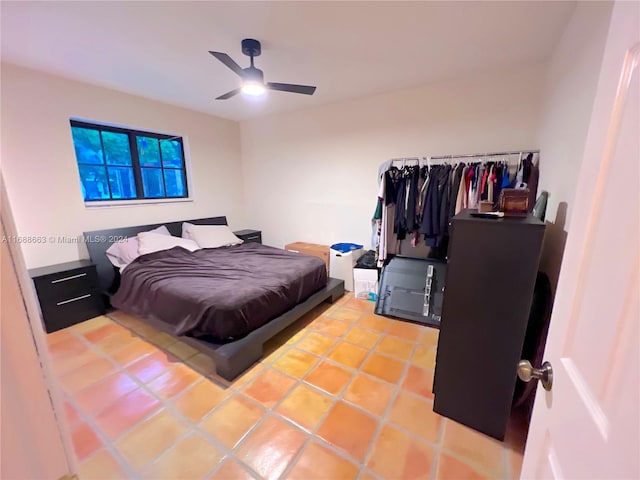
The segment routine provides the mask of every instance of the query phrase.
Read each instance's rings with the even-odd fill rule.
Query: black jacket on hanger
[[[396,192],[394,228],[394,232],[397,236],[398,240],[403,240],[406,236],[407,229],[406,216],[406,208],[405,199],[407,187],[407,179],[403,174],[401,178]]]
[[[442,218],[447,216],[449,202],[448,198],[450,186],[449,185],[451,165],[436,165],[431,167],[422,218],[422,222],[420,227],[419,232],[424,235],[426,245],[433,247],[438,246],[442,241],[447,228],[443,228],[443,223]]]
[[[406,213],[406,224],[408,232],[412,232],[418,228],[416,206],[417,208],[419,175],[419,167],[415,166],[416,167],[411,166],[409,170],[408,186],[409,190],[408,201]]]

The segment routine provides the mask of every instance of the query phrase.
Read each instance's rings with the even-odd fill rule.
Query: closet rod
[[[500,152],[486,153],[469,154],[455,155],[433,156],[432,155],[431,159],[440,159],[463,158],[467,158],[480,157],[487,156],[485,157],[497,156],[501,156],[521,154],[538,153],[541,151],[539,150],[521,150],[519,151]]]
[[[428,158],[432,160],[448,159],[471,158],[501,156],[535,153],[539,154],[541,150],[518,150],[520,151],[497,152],[470,154],[451,155],[435,156],[411,157],[395,158],[390,161],[417,161]]]

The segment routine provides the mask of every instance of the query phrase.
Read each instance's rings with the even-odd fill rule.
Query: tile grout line
[[[407,360],[377,351],[376,347],[387,337],[399,338],[403,341],[407,341],[405,337],[390,334],[388,330],[392,323],[388,323],[382,331],[360,325],[363,316],[374,314],[366,310],[357,310],[345,306],[346,302],[337,307],[360,313],[357,319],[347,322],[339,318],[327,316],[327,318],[349,324],[348,328],[338,337],[313,329],[312,324],[326,313],[321,311],[318,316],[310,321],[306,325],[290,336],[301,335],[291,344],[286,342],[277,346],[269,356],[278,350],[278,354],[267,364],[262,363],[263,359],[250,367],[248,370],[262,365],[262,370],[272,370],[291,378],[295,381],[291,388],[270,408],[266,412],[263,418],[270,416],[281,419],[302,432],[306,438],[304,443],[296,455],[285,469],[284,473],[289,472],[294,466],[307,447],[314,439],[322,445],[346,459],[352,461],[352,457],[344,455],[340,450],[315,434],[324,422],[329,413],[338,401],[343,401],[369,417],[373,416],[378,424],[378,434],[374,434],[373,441],[369,446],[369,451],[374,444],[383,423],[390,423],[387,418],[390,408],[401,391],[415,398],[426,400],[423,396],[402,389],[402,384],[407,374],[418,345],[422,344],[420,340],[424,333],[420,335],[418,339],[413,341],[412,352]],[[289,419],[279,414],[276,410],[296,387],[303,385],[325,396],[325,392],[314,385],[304,381],[307,376],[317,368],[323,360],[347,370],[351,376],[349,380],[337,395],[328,394],[333,401],[333,405],[325,412],[309,435]],[[358,375],[363,375],[393,386],[394,391],[386,410],[382,417],[378,417],[345,400],[344,396],[350,386]],[[187,363],[188,359],[179,358],[180,362],[196,372],[201,378],[175,396],[167,399],[160,398],[147,385],[160,376],[174,369],[176,365],[166,369],[150,380],[144,383],[132,374],[125,370],[126,366],[122,366],[113,360],[109,354],[100,350],[97,345],[91,344],[90,348],[109,360],[117,368],[116,372],[122,373],[133,379],[135,383],[159,400],[161,404],[175,415],[172,403],[185,394],[205,379],[217,383],[209,375],[201,373],[198,368]],[[362,367],[374,353],[405,363],[398,383],[392,384],[380,378],[362,372]],[[281,370],[274,364],[293,349],[304,352],[316,357],[316,361],[308,371],[299,377],[295,377]],[[203,421],[228,402],[237,393],[252,403],[262,405],[243,393],[246,389],[263,371],[256,373],[241,386],[237,386],[232,383],[221,387],[231,393],[230,397],[217,405],[196,423],[187,418],[187,427],[192,426],[173,443],[176,443],[193,432],[203,433],[199,426]],[[333,360],[327,357],[342,343],[368,349],[367,354],[356,369]],[[334,343],[321,356],[298,347],[298,344],[312,332],[334,339]],[[379,336],[371,348],[365,347],[361,344],[353,343],[345,338],[356,326]],[[218,448],[224,454],[221,460],[210,473],[219,469],[226,460],[234,461],[242,467],[247,467],[234,453],[235,448],[230,451],[225,448]],[[167,353],[166,348],[155,344],[148,337],[133,331],[138,336],[143,340],[152,344],[157,351]],[[237,443],[236,448],[262,423],[258,422],[252,428],[247,431]],[[359,476],[367,469],[365,460],[368,455],[366,453],[363,462],[355,462],[360,471]],[[401,428],[399,429],[413,438],[426,443],[432,443]],[[146,468],[154,462],[173,446],[172,444],[145,465]],[[73,331],[74,336],[82,336],[85,343],[90,343],[81,333]],[[214,447],[218,445],[217,439],[207,434],[206,437],[217,441],[213,442]],[[135,424],[141,423],[147,418],[159,412],[156,411]],[[182,419],[182,414],[178,411],[177,418]],[[135,360],[138,361],[147,356],[147,354]],[[190,358],[200,353],[196,351]],[[76,409],[80,412],[84,414],[83,409]],[[120,435],[123,436],[129,431],[127,430]],[[109,317],[112,322],[121,325]],[[130,332],[131,328],[124,326]],[[374,476],[379,476],[374,471]],[[399,427],[394,424],[395,429]],[[174,356],[175,354],[167,352]]]
[[[495,476],[487,471],[485,467],[481,466],[473,460],[465,457],[453,451],[446,448],[442,448],[440,453],[444,453],[450,457],[455,459],[466,466],[487,477],[488,478],[495,478]],[[469,428],[468,426],[464,428]]]
[[[344,398],[347,391],[358,375],[364,375],[362,368],[367,361],[373,354],[377,345],[381,342],[384,337],[382,332],[377,332],[379,333],[378,337],[374,343],[360,363],[359,367],[355,369],[355,373],[351,377],[349,381],[338,395],[338,401],[342,401],[347,405],[351,407],[373,419],[378,425],[380,418],[373,415],[360,407],[353,404]],[[358,469],[357,478],[359,478],[363,469],[366,465],[367,452],[366,450],[362,459],[362,460],[355,462]],[[350,330],[353,330],[356,326],[360,326],[360,322],[366,313],[364,310],[358,319],[357,323],[352,326]],[[367,375],[367,376],[381,380],[383,380],[371,375]],[[322,440],[331,445],[329,441]],[[349,458],[355,459],[349,455]]]
[[[336,403],[340,401],[364,414],[378,423],[380,419],[360,407],[345,400],[344,396],[352,383],[358,375],[366,374],[361,369],[371,355],[375,352],[375,347],[384,339],[384,332],[377,332],[379,335],[372,347],[368,349],[368,352],[362,360],[358,368],[353,368],[332,360],[328,358],[329,350],[325,354],[325,360],[336,365],[346,369],[352,374],[350,379],[334,397],[336,398]],[[358,326],[364,315],[369,312],[362,311],[357,320],[353,322],[340,338],[346,339],[346,334]],[[358,468],[358,477],[360,472],[365,466],[366,456],[366,452],[361,462],[347,454],[349,459],[355,460]],[[339,447],[335,446],[321,437],[317,437],[327,444],[332,446],[334,450],[342,451]],[[317,429],[323,424],[330,411],[327,411],[324,419],[318,424]],[[378,380],[383,380],[373,376],[369,376]]]
[[[296,454],[289,463],[281,475],[281,479],[294,467],[302,453],[313,438],[313,433],[308,434],[305,430],[293,422],[288,418],[280,414],[276,410],[298,386],[309,385],[304,379],[321,364],[323,360],[327,360],[326,356],[331,349],[330,347],[323,355],[319,357],[315,364],[303,375],[299,378],[294,377],[286,372],[278,369],[274,370],[296,381],[290,388],[272,407],[268,409],[267,413],[245,436],[234,448],[234,452],[249,435],[252,431],[257,429],[259,424],[263,424],[269,413],[276,418],[284,421],[293,426],[304,434],[306,438],[303,444]],[[336,345],[339,342],[340,338],[344,337],[354,325],[350,325],[341,336],[335,338]],[[307,335],[305,334],[290,346],[287,352],[294,348],[299,341]],[[315,428],[317,429],[328,415],[330,410],[329,408],[322,419]],[[305,328],[309,327],[314,321],[323,316],[323,314],[309,322]],[[286,352],[277,357],[277,359],[283,358]],[[273,369],[274,361],[267,368]],[[246,390],[249,384],[243,386]],[[334,320],[342,321],[331,317]],[[346,389],[346,385],[342,389]]]
[[[262,424],[269,415],[277,419],[284,421],[303,433],[306,437],[304,443],[282,473],[281,478],[290,472],[294,467],[302,454],[315,437],[315,433],[320,427],[339,398],[329,392],[325,392],[317,387],[304,381],[307,376],[320,365],[323,360],[328,360],[327,356],[339,342],[358,322],[353,320],[341,336],[326,335],[335,338],[335,344],[331,347],[321,356],[316,355],[311,352],[296,348],[297,345],[309,332],[303,335],[295,342],[289,345],[290,348],[273,360],[267,368],[271,369],[296,381],[283,397],[269,409],[266,415],[249,430],[237,444],[234,448],[234,452],[248,436]],[[277,409],[291,393],[295,389],[300,386],[312,387],[315,390],[319,390],[325,397],[327,393],[330,398],[335,399],[332,406],[324,413],[323,417],[314,428],[312,432],[308,433],[289,418],[277,412]],[[287,372],[274,368],[274,363],[292,349],[300,350],[313,355],[319,357],[315,364],[303,375],[298,378],[288,374]],[[321,314],[310,322],[304,328],[310,327],[314,330],[310,325],[324,314]],[[343,322],[342,320],[329,317],[333,320]],[[347,385],[342,388],[342,392],[346,391]],[[250,385],[247,384],[242,387],[245,389]],[[361,313],[359,320],[364,312]]]
[[[435,445],[435,451],[436,453],[432,467],[430,478],[432,479],[436,479],[439,466],[441,459],[442,445],[447,419],[441,416],[442,420],[438,430],[438,436],[437,441]]]
[[[90,415],[77,405],[74,397],[73,405],[76,410],[81,413],[83,418],[86,417],[91,420],[90,425],[96,434],[100,437],[108,438],[108,442],[102,442],[105,448],[110,447],[109,450],[116,454],[116,458],[120,458],[128,470],[132,470],[137,473],[136,469],[122,456],[119,453],[115,444],[116,441],[124,437],[128,432],[132,430],[138,425],[157,414],[163,407],[169,411],[180,420],[186,419],[186,426],[190,427],[184,434],[179,437],[151,460],[144,464],[141,468],[143,470],[148,467],[156,461],[168,450],[184,438],[190,435],[190,433],[196,430],[199,433],[206,433],[199,429],[197,424],[191,421],[188,417],[184,417],[179,411],[175,411],[172,403],[179,398],[186,394],[187,392],[206,379],[212,381],[200,372],[195,369],[196,373],[200,375],[200,379],[172,398],[168,399],[161,398],[146,385],[176,367],[168,368],[152,378],[146,383],[136,377],[136,376],[125,370],[126,367],[121,365],[114,361],[110,355],[98,348],[98,346],[91,342],[81,332],[72,331],[72,334],[77,337],[82,342],[89,347],[90,350],[96,353],[101,357],[109,361],[112,365],[116,367],[116,373],[121,373],[132,379],[136,384],[159,401],[161,406],[158,410],[155,410],[137,421],[128,429],[119,434],[113,441],[104,435],[102,431],[93,422],[95,415]],[[224,445],[220,445],[217,439],[207,434],[208,439],[214,440],[213,445],[217,447],[224,453],[229,451],[228,457],[236,458]],[[143,336],[137,332],[131,332],[140,336],[145,341],[152,344],[155,349],[166,354],[168,353],[161,347],[150,342],[147,336]],[[223,405],[227,403],[228,398],[212,409],[206,416],[207,417]],[[152,354],[150,353],[128,364],[130,365],[139,361]],[[121,326],[119,322],[114,321],[111,317],[107,317],[113,322]],[[98,381],[84,388],[89,388],[99,382]],[[128,330],[131,331],[130,327],[122,326]],[[185,360],[181,359],[181,363],[186,364]],[[252,429],[244,436],[248,436],[253,429]],[[284,352],[278,355],[278,358],[284,354]],[[200,423],[204,420],[204,416],[199,422]],[[79,393],[82,389],[75,393]],[[217,464],[214,468],[218,468]],[[238,445],[243,441],[241,440]],[[119,348],[116,352],[120,350]],[[241,461],[240,463],[244,465]]]
[[[161,407],[138,421],[128,429],[118,436],[117,440],[121,439],[128,433],[143,422],[154,416],[164,409],[170,413],[188,428],[185,433],[179,436],[164,449],[141,467],[141,470],[144,470],[160,459],[164,454],[192,433],[207,433],[200,429],[198,423],[202,421],[204,417],[198,422],[194,422],[175,407],[174,402],[183,396],[190,390],[194,388],[201,383],[205,382],[207,378],[201,375],[201,378],[190,385],[182,391],[174,396],[165,400],[149,388],[144,383],[141,387],[155,398],[161,402]],[[206,436],[210,444],[226,455],[228,454],[228,450],[219,440],[212,436],[207,434]],[[227,402],[232,397],[230,396],[214,407],[206,416],[208,416]]]
[[[370,459],[369,457],[373,454],[373,448],[380,435],[384,425],[391,425],[413,440],[435,448],[434,449],[434,463],[437,463],[438,449],[438,445],[420,436],[389,420],[389,415],[398,396],[402,393],[409,396],[424,402],[429,402],[433,405],[432,400],[410,391],[402,388],[403,384],[412,365],[425,371],[425,369],[413,363],[413,359],[419,347],[424,346],[421,342],[421,337],[427,331],[425,330],[420,333],[418,339],[411,341],[412,345],[412,351],[408,359],[404,360],[393,357],[394,359],[403,361],[405,364],[403,371],[400,376],[397,383],[393,384],[394,391],[385,411],[381,417],[381,423],[374,437],[375,440],[371,443],[371,448],[367,455],[368,459],[367,464]],[[387,331],[389,327],[385,330],[384,334],[394,336]],[[420,324],[419,328],[432,328]],[[405,337],[397,337],[407,341]]]
[[[368,466],[374,450],[383,428],[387,422],[388,416],[398,396],[401,389],[400,387],[409,369],[410,362],[413,356],[416,346],[414,345],[410,356],[403,367],[403,370],[394,388],[394,390],[388,403],[384,411],[380,417],[376,430],[371,440],[364,459],[363,466]],[[391,324],[390,322],[383,333],[386,334]]]
[[[379,336],[376,342],[369,350],[368,354],[362,361],[358,369],[354,369],[338,362],[333,361],[330,359],[324,358],[332,363],[347,369],[351,372],[355,372],[349,382],[336,397],[339,400],[345,401],[347,405],[354,407],[358,411],[375,420],[377,423],[384,422],[383,417],[377,417],[359,406],[351,403],[345,400],[344,396],[349,386],[354,380],[356,375],[363,375],[388,384],[393,386],[395,396],[399,390],[423,401],[428,400],[412,392],[401,389],[402,379],[406,377],[408,370],[412,363],[413,354],[419,345],[423,345],[417,340],[412,341],[412,353],[407,360],[382,353],[376,350],[376,346],[383,341],[386,336],[392,336],[407,341],[405,337],[397,337],[387,332],[392,323],[391,321],[383,331],[375,331]],[[373,353],[405,363],[403,372],[399,378],[399,383],[393,384],[384,380],[361,371],[362,366],[366,363],[366,361]],[[394,428],[397,428],[415,440],[429,445],[433,445],[433,443],[416,435],[393,423]],[[362,312],[362,314],[358,319],[357,323],[353,323],[349,329],[343,335],[344,338],[349,331],[358,326],[366,329],[358,324],[365,312]],[[366,464],[363,459],[363,462],[356,462],[361,467],[360,470],[367,469]],[[393,395],[388,406],[392,405],[395,398]],[[306,385],[318,388],[311,384]],[[320,440],[325,441],[320,436]],[[370,447],[376,442],[372,442]],[[348,458],[356,460],[349,456]]]
[[[312,437],[297,425],[281,415],[276,411],[277,407],[287,398],[295,388],[302,384],[302,378],[297,378],[285,372],[274,367],[274,363],[284,356],[293,349],[309,353],[318,358],[315,364],[311,367],[310,372],[322,361],[323,357],[300,349],[295,348],[297,343],[309,333],[302,335],[295,343],[288,344],[288,348],[282,348],[286,342],[275,349],[280,352],[268,363],[263,363],[263,360],[256,363],[263,366],[263,370],[235,391],[244,398],[248,399],[253,403],[266,410],[258,422],[254,425],[241,437],[230,451],[228,458],[234,460],[253,473],[254,471],[240,458],[236,454],[238,449],[251,434],[259,428],[267,419],[271,417],[282,420],[291,425],[304,434],[306,438],[296,457],[304,450]],[[246,394],[245,391],[255,380],[267,370],[270,370],[283,375],[295,381],[283,396],[273,406],[267,407]],[[297,334],[307,328],[316,318],[303,327]],[[213,411],[206,414],[207,417],[211,415]],[[287,468],[288,469],[294,462],[293,460]],[[267,358],[275,353],[274,350]],[[204,421],[204,416],[200,422]],[[218,466],[215,468],[222,468]]]
[[[117,449],[116,442],[123,438],[139,425],[157,414],[163,409],[168,411],[188,428],[186,432],[179,436],[157,455],[140,467],[142,471],[160,458],[163,454],[189,435],[195,429],[196,424],[174,407],[173,402],[184,395],[188,391],[208,379],[197,371],[201,377],[178,394],[171,398],[165,399],[156,394],[147,384],[153,381],[176,367],[176,365],[163,371],[145,383],[137,377],[125,370],[125,367],[121,367],[114,359],[103,352],[98,351],[108,360],[118,368],[122,373],[126,375],[139,385],[140,388],[160,402],[160,407],[138,420],[112,440],[109,439],[109,444],[122,458],[128,467],[136,473],[138,473]],[[92,421],[92,427],[96,433],[108,438],[97,425]],[[88,343],[91,350],[98,349],[81,334],[83,342]],[[224,448],[220,448],[219,441],[213,437],[210,437],[214,440],[213,445],[220,450],[224,452]],[[131,363],[130,365],[152,354],[152,352]],[[213,411],[225,403],[227,399],[220,404],[213,408]],[[163,353],[166,353],[158,347],[154,345],[154,348]],[[91,416],[92,420],[96,417]],[[181,359],[181,363],[185,364]]]
[[[494,475],[488,472],[486,468],[482,465],[474,460],[475,459],[468,458],[446,447],[440,441],[440,453],[444,453],[469,467],[478,472],[489,477],[494,477]],[[443,417],[446,423],[454,422],[458,423],[453,420]],[[500,442],[497,440],[482,434],[483,436],[487,437],[491,441]],[[469,427],[463,425],[465,429],[474,430]],[[504,445],[500,445],[502,450],[506,450]],[[444,425],[443,427],[443,436],[444,434]],[[499,443],[504,444],[504,441]]]
[[[295,467],[302,454],[306,449],[308,444],[315,440],[323,446],[353,464],[360,471],[362,464],[349,454],[318,435],[317,433],[328,417],[331,412],[338,402],[344,401],[344,396],[349,386],[353,381],[358,372],[356,370],[356,375],[351,375],[349,380],[336,395],[326,392],[333,400],[332,404],[322,416],[310,433],[303,446],[289,464],[283,473],[280,478],[285,478]],[[349,332],[358,325],[360,320],[365,312],[361,312],[357,320],[352,321],[349,327],[345,331],[342,336],[338,337],[336,343],[324,353],[316,367],[323,361],[332,360],[327,357],[337,346],[340,342],[340,339],[344,339]],[[303,380],[316,368],[313,368],[300,379],[300,383],[307,386],[324,393],[324,391],[318,387]],[[364,364],[364,357],[360,365]],[[335,364],[340,362],[331,362]]]
[[[235,396],[231,396],[216,406],[204,416],[196,423],[194,425],[194,430],[198,432],[216,446],[220,445],[220,449],[225,454],[222,460],[208,473],[212,474],[213,470],[218,470],[225,459],[234,459],[246,469],[248,469],[253,472],[251,468],[238,458],[235,456],[234,451],[264,420],[268,415],[269,411],[262,405],[256,402],[251,398],[238,392],[236,395],[242,395],[243,399],[248,399],[252,401],[252,403],[259,405],[263,410],[261,417],[256,423],[245,432],[232,448],[228,448],[215,437],[201,427],[202,423],[222,408],[222,406],[227,404]],[[255,476],[258,473],[251,473]],[[262,478],[259,474],[258,478]]]
[[[126,459],[120,455],[115,446],[111,441],[97,426],[94,422],[94,418],[78,407],[73,397],[67,397],[65,400],[74,406],[79,415],[86,424],[89,425],[94,434],[100,439],[102,446],[83,459],[78,459],[76,454],[77,461],[79,466],[98,454],[103,448],[111,454],[115,458],[117,463],[130,475],[129,478],[138,478],[137,472],[132,467]]]
[[[249,382],[243,385],[240,392],[244,397],[248,398],[262,407],[266,409],[265,413],[258,422],[250,428],[236,444],[232,450],[233,458],[244,464],[243,460],[238,458],[236,454],[238,449],[248,438],[257,429],[269,418],[275,418],[286,422],[305,435],[305,441],[285,470],[281,476],[293,465],[298,457],[310,441],[311,437],[307,432],[289,419],[279,414],[276,410],[289,396],[297,387],[303,384],[302,378],[296,378],[286,372],[274,367],[274,363],[284,356],[293,349],[300,350],[318,357],[318,359],[308,372],[303,375],[303,377],[307,375],[318,366],[324,357],[295,348],[297,343],[309,333],[303,335],[295,342],[281,352],[271,361],[268,364],[264,364],[264,370],[258,376],[262,375],[265,370],[271,370],[295,381],[282,397],[271,407],[267,407],[243,392],[258,378],[254,378]],[[316,320],[314,318],[303,330]]]
[[[209,479],[213,478],[222,468],[225,463],[230,462],[235,464],[245,471],[250,476],[255,479],[263,480],[263,477],[259,475],[243,462],[238,459],[230,454],[223,457],[219,463],[210,471],[208,473],[204,478]],[[226,478],[222,480],[233,480]]]
[[[59,385],[65,396],[67,401],[73,405],[76,410],[84,418],[86,423],[90,426],[92,430],[101,441],[103,446],[116,460],[132,478],[139,478],[137,472],[117,449],[114,442],[99,428],[95,422],[95,417],[82,409],[72,394],[68,394],[61,385]],[[94,351],[98,350],[100,356],[105,357],[104,353],[93,346],[94,345],[81,333],[71,330],[71,333],[81,341],[89,346],[89,350]],[[82,460],[78,459],[78,464],[85,462],[89,457]],[[101,449],[97,449],[94,454]],[[107,360],[111,360],[109,357]]]
[[[510,455],[507,448],[503,448],[503,479],[508,480],[513,477],[512,476],[510,461]]]
[[[182,438],[187,436],[191,432],[198,433],[203,436],[215,447],[224,454],[220,461],[215,465],[213,469],[217,469],[224,459],[232,455],[232,450],[229,449],[216,438],[200,428],[200,424],[207,418],[215,413],[230,401],[234,396],[234,391],[231,391],[231,395],[215,406],[197,421],[193,421],[177,409],[174,404],[177,400],[185,395],[190,390],[194,388],[199,384],[211,380],[199,372],[194,370],[201,378],[176,395],[165,401],[157,396],[154,391],[148,391],[162,402],[165,408],[189,427],[188,431],[169,445],[161,452],[143,467],[148,467],[154,463],[165,453],[178,443]],[[142,419],[138,424],[143,421]],[[145,418],[151,417],[151,415]]]

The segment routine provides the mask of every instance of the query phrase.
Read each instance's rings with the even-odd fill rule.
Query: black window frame
[[[128,198],[113,198],[109,179],[107,174],[107,183],[110,198],[96,199],[84,199],[85,203],[121,202],[158,201],[169,201],[189,198],[189,187],[183,138],[180,136],[164,134],[122,127],[118,127],[79,120],[70,119],[70,127],[75,127],[116,133],[127,134],[129,142],[134,180],[136,191],[136,197]],[[160,167],[144,167],[140,165],[137,141],[138,137],[154,138],[158,140],[172,140],[180,142],[182,161],[182,168],[165,167],[162,158],[162,149],[159,143]],[[164,192],[164,196],[145,197],[142,176],[142,168],[155,168],[161,170]],[[167,196],[165,170],[181,170],[184,180],[184,196]],[[108,169],[104,147],[102,145],[103,160],[103,166]],[[76,154],[76,168],[80,165],[93,165],[97,166],[100,164],[87,164],[79,162]],[[99,136],[102,144],[102,135]],[[83,181],[80,177],[81,186]],[[72,140],[75,145],[72,134]]]

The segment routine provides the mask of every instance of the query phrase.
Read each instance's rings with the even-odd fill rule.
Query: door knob
[[[545,360],[540,369],[534,368],[528,360],[521,360],[518,364],[517,373],[519,378],[524,382],[528,382],[532,380],[541,380],[542,385],[545,390],[549,391],[552,389],[553,381],[553,372],[551,364]]]

